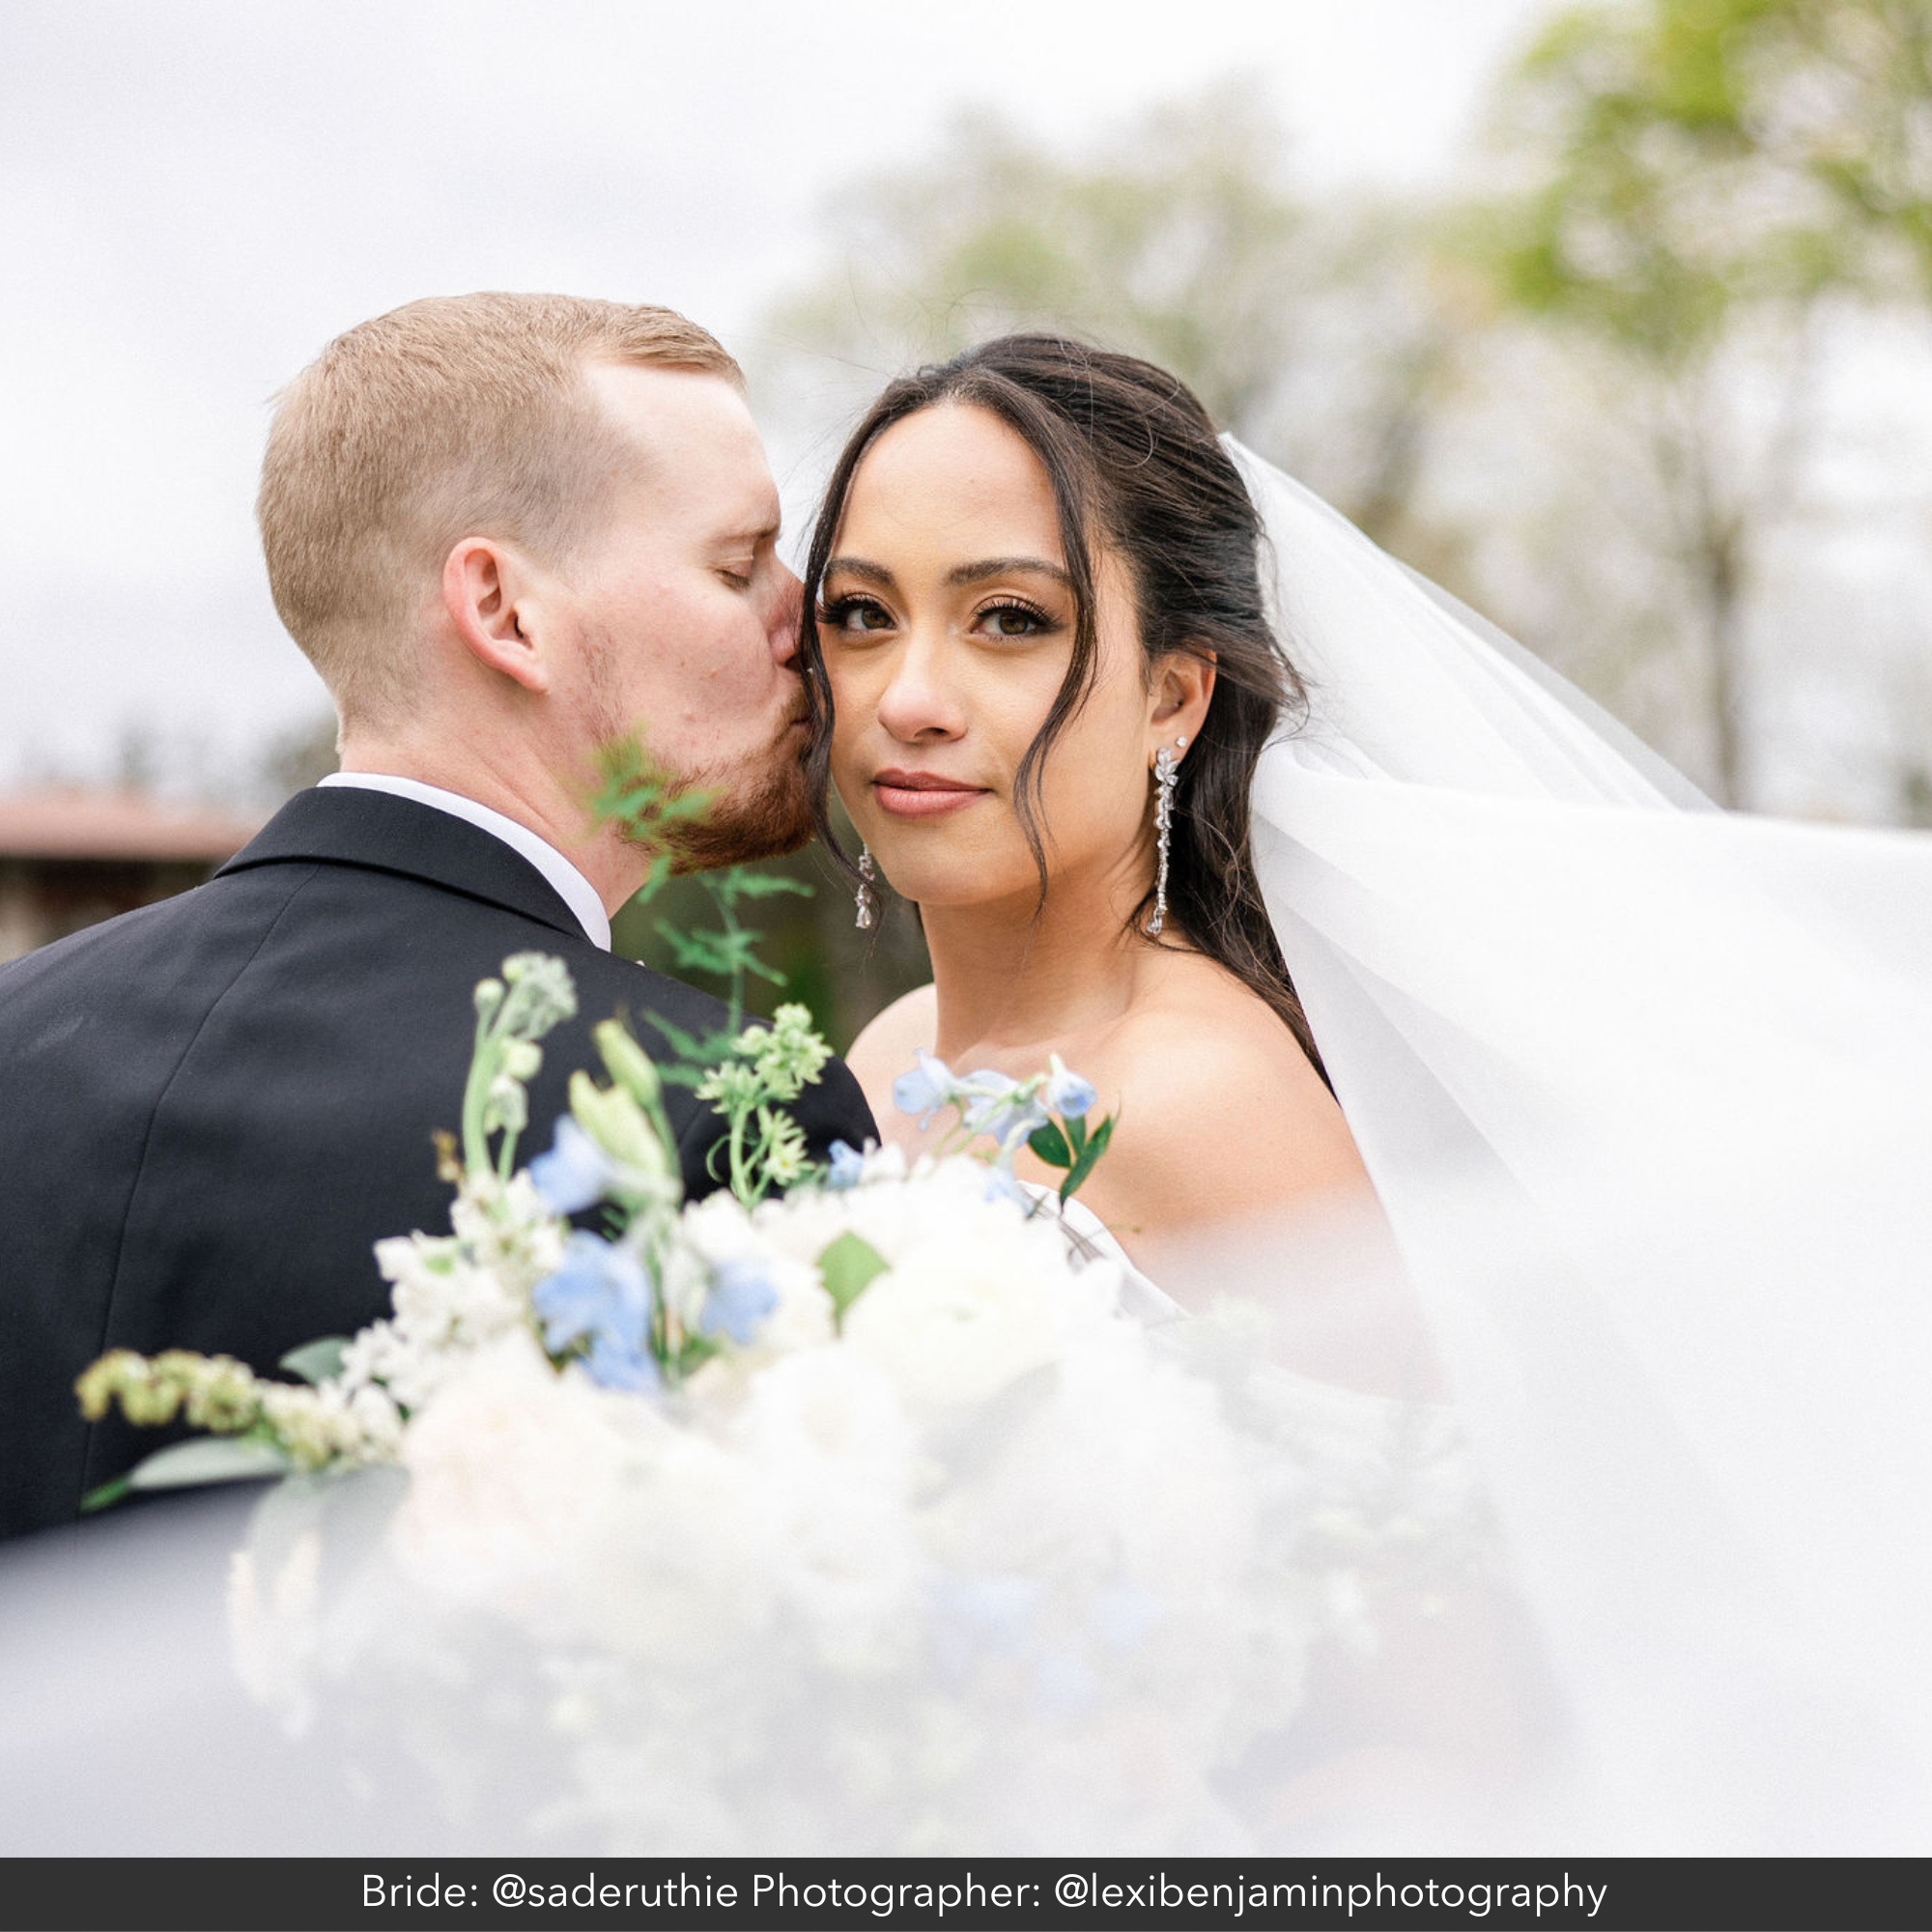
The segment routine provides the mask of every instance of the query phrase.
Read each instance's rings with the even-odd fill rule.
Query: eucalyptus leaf
[[[278,1367],[314,1386],[318,1386],[339,1375],[350,1338],[339,1336],[330,1336],[318,1339],[290,1351],[281,1358]]]
[[[839,1319],[878,1275],[888,1270],[889,1263],[868,1243],[849,1230],[837,1236],[820,1254],[817,1262],[825,1289],[834,1302],[836,1314]]]
[[[150,1491],[285,1475],[294,1467],[286,1453],[269,1442],[245,1437],[203,1437],[172,1444],[151,1455],[129,1472],[127,1480],[131,1489]]]

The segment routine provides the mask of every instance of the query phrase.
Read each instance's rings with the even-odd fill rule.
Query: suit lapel
[[[269,865],[316,862],[367,867],[418,879],[512,910],[582,939],[583,930],[567,904],[538,870],[501,839],[455,815],[411,799],[360,787],[311,788],[295,796],[215,876]]]

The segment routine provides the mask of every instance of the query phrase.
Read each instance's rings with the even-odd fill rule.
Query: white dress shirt
[[[593,944],[608,952],[611,948],[611,923],[599,895],[582,873],[554,847],[530,829],[487,806],[449,790],[406,778],[379,774],[337,772],[319,781],[322,785],[357,787],[390,793],[443,810],[496,837],[535,867],[565,901]]]

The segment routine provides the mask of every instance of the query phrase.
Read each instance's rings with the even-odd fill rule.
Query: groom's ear
[[[538,695],[549,692],[552,669],[535,638],[531,612],[536,600],[535,583],[515,550],[487,538],[468,537],[456,543],[445,558],[441,586],[444,608],[461,643],[478,663]]]
[[[1208,712],[1216,677],[1216,662],[1212,650],[1176,652],[1156,662],[1151,696],[1150,726],[1152,736],[1149,755],[1160,744],[1172,745],[1178,737],[1195,738]]]

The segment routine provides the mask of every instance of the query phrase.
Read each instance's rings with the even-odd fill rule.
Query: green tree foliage
[[[1828,300],[1906,291],[1932,297],[1932,13],[1922,0],[1643,0],[1576,9],[1555,19],[1517,67],[1503,95],[1502,145],[1520,190],[1493,210],[1481,242],[1505,301],[1522,315],[1582,333],[1628,366],[1630,410],[1645,424],[1658,491],[1676,540],[1672,556],[1701,628],[1717,788],[1729,803],[1750,802],[1749,597],[1761,545],[1789,508],[1805,451],[1820,311]],[[1738,398],[1769,390],[1776,400],[1744,422]]]
[[[1525,307],[1586,322],[1661,364],[1679,365],[1711,350],[1741,304],[1803,300],[1826,292],[1891,286],[1909,259],[1932,295],[1932,13],[1923,0],[1646,0],[1644,5],[1588,6],[1559,15],[1519,65],[1508,92],[1507,134],[1539,179],[1516,206],[1502,260],[1513,298]]]

